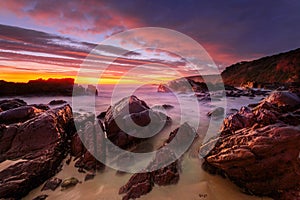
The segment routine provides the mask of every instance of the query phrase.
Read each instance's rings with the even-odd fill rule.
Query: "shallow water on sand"
[[[229,181],[218,176],[211,175],[202,170],[201,165],[202,161],[198,158],[197,151],[200,145],[198,140],[184,156],[182,162],[182,170],[178,184],[174,185],[161,187],[155,186],[153,190],[148,194],[140,198],[143,199],[186,199],[190,200],[213,199],[244,199],[246,200],[269,199],[247,195],[242,193],[239,188]],[[256,103],[263,97],[248,98],[250,97],[230,98],[222,98],[218,101],[213,103],[205,102],[197,102],[198,108],[193,107],[193,94],[179,94],[174,95],[170,94],[156,92],[156,86],[150,86],[140,89],[134,93],[139,98],[143,100],[151,107],[156,105],[169,104],[175,107],[164,111],[172,118],[172,125],[164,130],[160,135],[162,135],[154,144],[155,147],[159,146],[172,130],[179,126],[182,122],[186,121],[190,123],[199,123],[198,132],[200,136],[206,136],[206,139],[217,134],[217,132],[206,135],[207,127],[210,122],[214,124],[219,130],[222,118],[209,119],[205,114],[218,106],[221,106],[225,100],[226,106],[226,113],[229,113],[232,108],[238,109],[242,106],[252,103]],[[74,187],[63,191],[59,188],[54,191],[41,191],[42,185],[29,193],[24,199],[30,200],[39,195],[44,194],[50,195],[47,199],[52,200],[62,199],[67,200],[91,199],[104,200],[122,199],[122,196],[118,195],[119,188],[127,182],[132,174],[117,174],[115,170],[107,167],[103,172],[99,172],[94,179],[84,182],[85,174],[78,172],[74,165],[74,161],[69,165],[64,164],[63,170],[55,176],[62,179],[71,177],[75,177],[83,182]],[[95,106],[95,114],[105,111],[111,103],[131,94],[125,88],[115,93],[115,100],[111,101],[111,87],[106,87],[100,88],[99,97],[86,96],[76,97],[76,101],[80,102],[79,107],[73,108],[73,111],[85,113],[84,112],[92,111]],[[19,97],[29,104],[38,103],[47,103],[54,99],[61,99],[65,100],[72,105],[72,97]],[[182,110],[189,114],[182,117]],[[93,97],[95,101],[94,107],[91,103]],[[176,97],[182,99],[180,104]]]

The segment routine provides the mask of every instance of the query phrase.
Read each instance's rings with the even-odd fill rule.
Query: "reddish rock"
[[[212,173],[216,173],[228,178],[244,189],[244,191],[257,195],[269,196],[278,199],[296,199],[299,197],[300,167],[300,161],[299,157],[300,147],[300,129],[299,124],[300,116],[293,113],[293,109],[297,110],[300,105],[295,95],[284,92],[277,92],[272,94],[260,103],[258,106],[251,110],[243,107],[239,112],[230,116],[224,120],[224,125],[219,138],[212,139],[201,147],[200,153],[204,158],[203,168]],[[286,117],[293,114],[293,119],[291,123]]]
[[[72,113],[70,105],[65,105],[65,106],[50,110],[47,111],[19,125],[2,126],[0,129],[1,140],[0,141],[2,145],[0,145],[1,152],[0,157],[0,162],[9,159],[23,159],[18,162],[4,169],[0,173],[0,198],[12,198],[19,199],[27,194],[31,190],[41,184],[49,178],[55,175],[61,168],[61,164],[66,155],[67,141],[69,137],[69,124],[72,120]]]
[[[192,140],[194,140],[196,134],[194,130],[186,123],[180,127],[171,132],[168,138],[159,149],[162,151],[158,151],[154,159],[149,165],[147,169],[152,172],[138,173],[134,174],[129,180],[126,185],[122,186],[119,191],[119,194],[126,194],[123,196],[123,200],[135,199],[150,192],[155,184],[160,186],[164,186],[173,184],[177,184],[179,180],[180,163],[174,152],[166,146],[166,145],[173,141],[175,145],[179,144],[181,139],[192,137]],[[169,165],[165,165],[166,162],[172,162]]]
[[[145,102],[139,99],[135,96],[131,96],[124,98],[115,104],[109,107],[106,113],[104,120],[105,127],[107,138],[113,142],[116,145],[122,148],[126,149],[144,140],[144,139],[139,136],[134,133],[142,133],[146,136],[153,133],[158,133],[166,124],[171,119],[162,113],[151,110]],[[131,119],[136,126],[134,127],[127,122]],[[143,127],[149,125],[146,130],[141,131]],[[149,124],[151,120],[151,126]],[[126,133],[131,133],[130,135]]]

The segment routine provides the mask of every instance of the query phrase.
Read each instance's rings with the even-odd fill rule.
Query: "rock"
[[[207,113],[207,116],[212,117],[210,116],[215,117],[216,117],[224,115],[224,108],[222,107],[218,107],[213,110]]]
[[[106,112],[102,112],[96,117],[99,119],[104,119],[104,118],[106,114]]]
[[[204,159],[203,168],[213,174],[219,174],[230,179],[244,190],[244,191],[254,195],[269,196],[280,200],[287,199],[297,199],[300,191],[299,187],[300,177],[299,171],[300,167],[299,153],[300,151],[300,129],[299,125],[300,119],[300,115],[296,115],[299,106],[297,98],[292,94],[284,92],[276,93],[272,94],[251,110],[245,107],[241,108],[239,112],[232,115],[224,120],[224,124],[219,137],[210,140],[200,148],[200,154]],[[283,106],[290,109],[282,109]]]
[[[148,193],[152,190],[153,184],[152,182],[150,173],[136,173],[138,174],[134,174],[129,180],[128,183],[120,188],[119,193],[120,194],[124,194],[125,192],[125,196],[123,196],[122,200],[126,200],[139,198],[141,196]]]
[[[135,96],[131,96],[124,98],[112,106],[110,106],[106,113],[104,121],[107,137],[110,140],[116,145],[120,147],[125,149],[130,147],[144,140],[141,135],[134,135],[136,134],[143,133],[146,138],[150,134],[159,132],[162,128],[166,126],[171,119],[162,113],[154,111],[148,107],[146,103]],[[150,121],[153,123],[147,127],[147,130],[142,131],[144,126],[149,125]],[[134,127],[130,124],[128,122],[131,118],[134,123]],[[151,121],[151,117],[154,121]],[[131,135],[127,134],[127,133],[131,133]]]
[[[49,196],[47,195],[40,195],[36,197],[32,200],[44,200]]]
[[[165,109],[169,109],[174,108],[174,106],[169,104],[164,104],[161,106]]]
[[[299,107],[300,103],[300,98],[295,94],[290,92],[278,91],[274,91],[264,100],[272,104],[276,104],[278,106],[287,106],[294,107],[298,105]]]
[[[15,108],[1,112],[0,115],[0,119],[1,123],[8,124],[20,122],[23,122],[34,117],[38,114],[42,112],[42,110],[36,108],[31,106],[20,106],[22,107]]]
[[[165,93],[169,93],[172,92],[170,88],[169,88],[165,85],[164,84],[160,84],[158,87],[157,92]]]
[[[33,106],[34,107],[45,111],[50,109],[50,107],[48,105],[44,104],[31,104],[28,106]]]
[[[52,189],[50,190],[55,191],[56,188],[59,187],[60,183],[61,185],[62,180],[58,178],[54,177],[55,178],[52,178],[46,182],[41,190],[42,191]]]
[[[15,108],[23,106],[26,106],[27,104],[26,102],[20,99],[13,99],[9,100],[4,100],[0,101],[0,107],[2,111],[4,111]]]
[[[61,164],[67,153],[67,141],[71,132],[69,132],[69,124],[72,120],[72,113],[70,105],[64,105],[64,106],[46,111],[31,119],[23,123],[17,125],[1,126],[0,129],[0,148],[1,152],[0,157],[0,162],[7,160],[17,160],[17,162],[0,171],[0,198],[14,198],[19,199],[27,194],[29,191],[38,186],[48,179],[56,174],[61,168]]]
[[[73,177],[70,178],[66,179],[61,183],[61,185],[62,189],[66,189],[76,186],[79,182],[79,180]]]
[[[95,175],[96,174],[90,174],[90,173],[86,175],[84,181],[86,181],[94,179]]]
[[[146,194],[150,192],[155,184],[160,186],[164,186],[178,183],[179,179],[180,166],[180,162],[177,158],[174,152],[165,146],[172,141],[176,145],[184,141],[181,140],[186,138],[191,137],[197,138],[194,136],[197,135],[191,127],[186,123],[180,127],[171,132],[168,138],[159,149],[163,149],[160,151],[158,151],[153,161],[149,164],[148,169],[152,172],[137,173],[133,175],[125,185],[120,188],[119,194],[125,194],[122,199],[125,200],[134,199]],[[172,162],[168,165],[163,164],[165,162]]]
[[[79,130],[77,134],[74,135],[71,141],[71,154],[79,158],[75,163],[75,167],[81,168],[90,171],[103,170],[105,166],[105,165],[98,161],[98,159],[103,158],[104,160],[105,156],[105,152],[106,150],[103,141],[104,134],[100,134],[100,126],[97,124],[93,123],[90,121],[88,122],[87,122],[84,128]],[[81,135],[81,140],[79,136],[79,135]]]
[[[49,105],[53,106],[54,105],[59,105],[68,103],[64,100],[53,100],[49,102]]]

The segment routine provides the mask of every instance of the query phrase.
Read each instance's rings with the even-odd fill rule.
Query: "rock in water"
[[[38,186],[48,179],[56,174],[60,170],[61,162],[65,158],[66,154],[67,141],[71,133],[69,129],[72,118],[72,111],[70,105],[64,105],[64,106],[46,111],[31,119],[16,125],[0,126],[0,152],[0,162],[7,160],[17,160],[17,162],[0,171],[0,198],[12,198],[19,199],[27,194],[29,191]]]
[[[135,137],[134,133],[143,133],[143,136],[147,137],[150,133],[150,135],[158,133],[164,126],[166,126],[170,118],[163,114],[164,113],[154,111],[148,107],[146,103],[135,96],[130,96],[125,98],[113,105],[109,107],[107,111],[105,116],[104,121],[107,137],[110,140],[116,145],[120,147],[125,149],[133,145],[142,141],[144,139],[138,135]],[[133,121],[136,126],[129,125],[130,119]],[[146,130],[142,130],[144,126],[148,126]],[[126,129],[126,133],[122,131]],[[131,135],[128,134],[130,131]]]
[[[65,100],[53,100],[49,102],[49,105],[53,105],[51,106],[55,105],[59,105],[67,103]]]
[[[220,107],[218,107],[213,110],[207,113],[207,116],[212,117],[210,116],[215,117],[216,117],[224,115],[224,108]]]
[[[79,182],[78,179],[77,179],[73,177],[70,178],[66,179],[61,183],[62,190],[63,189],[68,189],[68,188],[76,186]]]
[[[172,142],[176,146],[180,144],[182,139],[186,139],[190,137],[194,140],[197,135],[193,129],[186,123],[181,126],[170,133],[169,137],[159,149],[163,149],[160,151],[158,151],[153,161],[148,166],[151,172],[139,173],[134,174],[125,185],[120,188],[119,194],[125,194],[122,199],[124,200],[135,199],[150,192],[155,184],[159,186],[164,186],[173,184],[177,184],[179,180],[180,162],[173,151],[169,148],[165,146]],[[166,165],[162,163],[168,162],[168,161],[172,164]]]
[[[251,110],[244,106],[239,112],[232,115],[225,119],[219,138],[213,139],[201,147],[200,153],[204,158],[203,168],[212,173],[217,173],[227,177],[241,187],[247,192],[257,195],[264,195],[279,199],[299,199],[300,169],[300,161],[299,157],[300,147],[300,128],[296,121],[285,120],[284,116],[288,113],[292,113],[295,120],[300,119],[300,115],[295,112],[300,106],[300,102],[299,98],[293,94],[284,92],[277,92],[272,94],[260,103],[258,106]]]

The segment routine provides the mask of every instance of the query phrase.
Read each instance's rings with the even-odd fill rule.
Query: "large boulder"
[[[104,124],[107,136],[108,139],[112,141],[115,145],[125,149],[130,147],[135,144],[140,142],[144,139],[137,134],[143,133],[145,137],[159,132],[167,123],[171,119],[160,112],[155,111],[149,108],[149,106],[143,101],[139,99],[135,96],[130,96],[125,98],[124,98],[115,104],[109,107],[106,113],[104,120]],[[142,130],[144,126],[148,126],[146,130]],[[128,123],[132,120],[132,124]]]
[[[300,105],[298,97],[291,93],[283,92],[277,92],[272,94],[264,100],[256,107],[251,110],[246,107],[244,107],[238,112],[225,119],[220,136],[210,140],[200,148],[200,154],[204,159],[203,168],[212,173],[216,173],[228,178],[244,189],[245,192],[257,195],[264,195],[280,199],[299,199],[300,167],[300,161],[299,157],[300,147],[300,129],[299,124],[300,116],[297,111]],[[289,113],[289,118],[294,120],[286,120]]]
[[[9,165],[5,165],[6,167],[0,171],[0,198],[12,198],[19,199],[27,194],[29,191],[38,186],[57,173],[60,169],[61,163],[67,153],[68,140],[70,137],[70,132],[69,127],[72,120],[72,111],[70,105],[64,105],[64,106],[46,111],[28,120],[23,123],[5,126],[0,126],[0,162],[5,162],[12,163]]]

